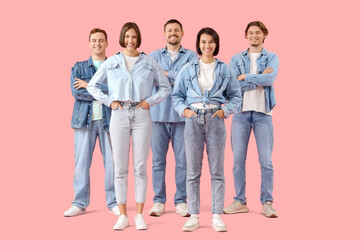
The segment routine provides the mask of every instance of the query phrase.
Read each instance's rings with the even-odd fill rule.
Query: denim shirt
[[[124,101],[139,102],[145,99],[151,107],[152,106],[159,103],[167,97],[168,97],[171,92],[171,87],[167,78],[160,67],[154,59],[144,53],[140,54],[138,59],[135,63],[130,73],[128,71],[122,53],[118,53],[108,59],[102,64],[89,83],[87,87],[90,94],[94,96],[94,98],[105,105],[110,106],[113,101]],[[106,82],[108,86],[108,95],[101,90],[101,84]],[[152,95],[152,89],[154,85],[159,86],[159,91],[154,95]]]
[[[193,51],[181,47],[178,52],[178,56],[173,63],[169,53],[166,47],[161,49],[156,50],[150,54],[158,63],[163,70],[168,72],[168,78],[172,86],[174,85],[175,79],[178,73],[183,66],[187,63],[198,59],[198,55]],[[186,118],[180,117],[174,109],[171,100],[171,98],[167,98],[162,102],[160,104],[156,105],[150,109],[153,122],[184,122]],[[159,86],[154,86],[153,90],[153,94],[156,94],[159,90]]]
[[[236,54],[232,57],[230,62],[230,66],[235,73],[236,77],[243,74],[247,74],[244,81],[239,81],[241,88],[242,94],[246,91],[255,89],[258,86],[263,86],[265,94],[265,100],[266,112],[270,112],[276,104],[275,94],[273,84],[276,78],[278,73],[279,61],[278,56],[274,53],[268,51],[263,48],[260,55],[256,61],[259,74],[249,74],[251,65],[251,61],[249,57],[248,50]],[[262,74],[263,71],[270,66],[274,71],[268,74]],[[236,111],[241,113],[242,103],[241,101],[241,107]]]
[[[71,88],[72,94],[75,99],[71,123],[71,128],[89,128],[91,123],[92,117],[92,109],[93,101],[95,100],[85,88],[77,89],[72,85],[76,82],[75,78],[78,78],[87,82],[92,78],[96,71],[96,69],[94,65],[91,56],[87,61],[77,62],[74,66],[71,71]],[[109,107],[103,106],[102,110],[103,122],[103,129],[106,133],[109,129],[109,123],[111,115],[111,110]],[[107,85],[102,83],[100,90],[107,94]]]
[[[224,111],[226,119],[233,113],[234,113],[241,103],[241,90],[237,80],[233,72],[229,66],[216,58],[215,75],[214,86],[209,90],[205,90],[204,94],[202,94],[198,83],[199,65],[199,60],[194,61],[187,64],[180,71],[176,79],[172,97],[174,108],[181,117],[185,109],[190,107],[191,103],[205,103],[203,105],[214,104],[220,107],[221,105],[226,103],[227,104],[221,107]]]

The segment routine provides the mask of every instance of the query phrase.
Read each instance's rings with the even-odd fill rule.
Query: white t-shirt
[[[92,121],[97,120],[101,120],[102,118],[102,104],[99,102],[95,100],[94,102],[93,100],[92,113]],[[104,61],[100,60],[93,60],[93,63],[96,69],[97,70],[98,70],[100,66]]]
[[[128,56],[125,54],[123,54],[125,62],[126,67],[129,73],[130,71],[131,73],[131,70],[135,63],[139,57],[140,56],[132,57]]]
[[[271,111],[267,113],[266,111],[265,100],[265,94],[264,89],[262,86],[258,86],[256,89],[245,91],[243,97],[243,101],[242,112],[249,111],[254,111],[263,113],[268,115],[272,115],[272,111]],[[251,61],[250,74],[258,74],[257,66],[256,61],[260,54],[261,53],[249,53],[249,56]]]
[[[209,64],[204,63],[200,58],[199,61],[199,66],[200,68],[198,77],[198,81],[200,89],[202,94],[204,94],[205,90],[209,90],[213,87],[215,78],[215,72],[216,60]],[[218,106],[214,104],[210,104],[206,106],[203,106],[203,103],[194,103],[190,106],[200,109],[209,108],[214,108]]]
[[[170,57],[173,63],[177,58],[178,56],[178,51],[174,52],[169,50],[168,51],[170,55]]]

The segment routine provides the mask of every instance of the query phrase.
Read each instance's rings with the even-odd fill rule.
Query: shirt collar
[[[268,51],[264,48],[263,48],[260,55],[266,56],[268,53]],[[249,54],[248,53],[249,47],[246,51],[242,52],[243,57],[244,56]]]

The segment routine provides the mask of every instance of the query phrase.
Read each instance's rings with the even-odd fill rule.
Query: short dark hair
[[[213,55],[216,56],[219,52],[220,45],[220,41],[218,33],[213,29],[208,27],[205,27],[200,30],[197,35],[196,46],[196,50],[199,55],[202,55],[202,53],[199,46],[200,42],[200,38],[202,34],[206,34],[212,36],[213,39],[216,45],[215,51],[214,51]]]
[[[141,43],[141,35],[140,30],[138,26],[135,22],[126,22],[121,29],[120,34],[119,42],[120,46],[124,48],[126,47],[124,41],[125,37],[125,33],[130,29],[134,29],[137,35],[137,44],[136,48],[140,47]]]
[[[252,26],[256,26],[260,28],[260,29],[264,34],[265,37],[268,36],[268,30],[264,24],[260,21],[253,21],[249,23],[248,24],[245,30],[245,38],[248,32],[248,29]],[[266,38],[264,38],[263,43],[265,39]]]
[[[105,30],[99,28],[95,28],[91,30],[89,34],[89,41],[90,43],[91,35],[98,32],[99,32],[103,33],[105,36],[105,40],[107,43],[107,34]]]
[[[169,24],[176,23],[180,25],[181,31],[183,31],[183,27],[181,23],[176,19],[171,19],[167,21],[164,25],[164,33],[166,29],[167,24],[168,25]]]

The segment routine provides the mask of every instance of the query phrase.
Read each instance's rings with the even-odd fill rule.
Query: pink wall
[[[359,65],[359,26],[360,20],[356,1],[346,0],[339,2],[315,1],[208,1],[66,1],[58,2],[33,0],[26,2],[8,2],[2,5],[0,17],[1,23],[1,63],[2,75],[1,102],[2,164],[0,178],[2,193],[1,201],[2,239],[23,239],[31,237],[38,239],[154,239],[200,239],[218,239],[222,237],[233,239],[355,239],[358,234],[355,228],[359,202],[359,113]],[[108,57],[122,50],[118,44],[118,38],[121,26],[128,21],[135,21],[142,31],[143,43],[140,50],[149,53],[155,49],[164,47],[163,25],[169,18],[177,18],[183,23],[185,32],[183,46],[194,50],[196,33],[201,28],[207,26],[214,28],[220,34],[221,48],[218,58],[228,63],[231,56],[247,47],[243,32],[247,22],[254,20],[262,20],[270,30],[264,46],[268,50],[277,53],[280,59],[280,69],[275,88],[278,103],[273,114],[275,142],[273,157],[275,178],[274,187],[274,205],[280,217],[276,219],[267,219],[260,214],[261,205],[259,201],[260,181],[260,172],[255,142],[252,136],[248,154],[247,171],[247,194],[250,213],[222,217],[228,227],[228,233],[220,235],[211,228],[210,201],[210,179],[208,165],[205,159],[201,187],[201,208],[200,221],[202,228],[191,234],[182,233],[181,229],[186,219],[180,217],[173,212],[174,178],[173,154],[169,154],[167,182],[168,192],[167,213],[159,218],[145,216],[150,230],[141,232],[135,230],[133,216],[135,212],[132,169],[129,178],[129,216],[131,227],[120,233],[111,230],[117,219],[106,210],[103,182],[104,173],[99,148],[95,150],[91,176],[91,202],[86,215],[74,218],[65,218],[61,215],[70,205],[73,196],[72,181],[74,164],[73,155],[73,131],[70,127],[72,108],[74,100],[70,91],[70,70],[75,62],[87,59],[90,53],[87,43],[89,30],[96,26],[107,30],[109,38]],[[225,205],[231,204],[234,193],[230,141],[231,119],[226,120],[228,135],[225,159],[226,188]],[[151,156],[149,162],[149,183],[145,214],[150,210],[153,194],[151,180]]]

